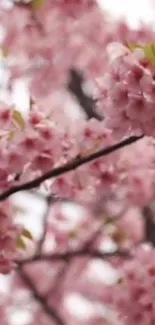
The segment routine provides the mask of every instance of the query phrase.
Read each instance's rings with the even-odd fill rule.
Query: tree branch
[[[61,318],[54,308],[50,305],[48,303],[46,297],[41,296],[41,295],[37,290],[37,289],[34,284],[34,283],[26,273],[21,266],[18,270],[18,272],[22,279],[25,283],[31,292],[33,296],[36,300],[38,302],[39,302],[42,307],[42,308],[47,315],[54,320],[55,324],[60,325],[65,325],[64,321]]]
[[[30,258],[15,261],[18,265],[19,266],[31,263],[31,262],[42,261],[56,262],[59,261],[67,261],[67,262],[72,259],[83,257],[88,257],[97,259],[104,259],[116,256],[126,258],[130,258],[131,256],[127,250],[119,250],[112,252],[103,252],[95,249],[91,250],[87,248],[82,249],[84,248],[74,251],[61,252],[50,254],[37,254]]]
[[[102,118],[95,110],[95,101],[90,97],[85,94],[84,93],[82,87],[83,80],[81,74],[74,70],[71,70],[70,75],[71,78],[70,79],[68,86],[68,88],[76,98],[83,109],[88,119],[92,118],[96,118],[98,120],[102,120]]]
[[[20,185],[14,186],[4,192],[0,194],[0,201],[4,200],[13,194],[17,193],[17,192],[29,190],[39,186],[41,183],[48,179],[50,179],[71,171],[79,167],[96,159],[107,155],[115,151],[133,143],[139,140],[143,137],[143,135],[141,136],[132,136],[112,146],[105,148],[95,152],[88,156],[81,157],[77,157],[71,161],[59,167],[54,169],[31,181]]]
[[[145,207],[144,207],[143,211],[145,227],[145,241],[149,242],[153,244],[154,247],[155,245],[155,224],[153,216],[154,216],[154,212],[153,212],[151,207],[147,206]]]
[[[58,274],[55,284],[50,289],[47,294],[47,296],[50,296],[52,293],[57,291],[57,297],[58,295],[58,291],[61,290],[61,286],[65,277],[67,274],[69,269],[72,265],[72,261],[74,264],[74,259],[69,258],[69,259],[64,258],[66,259],[62,261],[64,264],[59,273]],[[83,247],[82,246],[82,250],[90,250],[91,247],[99,235],[102,231],[104,226],[103,224],[101,225],[100,223],[100,225],[94,233],[89,238],[85,243]]]

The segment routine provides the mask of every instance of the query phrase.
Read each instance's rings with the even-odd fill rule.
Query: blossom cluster
[[[1,154],[1,178],[0,183],[1,191],[12,185],[34,178],[34,177],[70,161],[78,155],[85,156],[100,149],[108,146],[114,143],[111,133],[100,121],[92,120],[85,122],[80,120],[81,124],[80,127],[72,129],[69,124],[70,120],[66,123],[56,121],[53,120],[54,112],[51,117],[41,111],[37,111],[35,106],[29,111],[28,116],[24,118],[20,112],[13,107],[11,107],[2,102],[0,105],[1,142],[0,146]],[[74,188],[82,186],[81,184],[76,171],[66,178],[71,192],[71,184],[69,185],[69,177],[74,178],[75,183]],[[60,194],[63,196],[63,184],[61,184]],[[101,159],[103,164],[109,158]],[[61,119],[65,118],[65,114],[62,113]],[[67,192],[65,188],[65,194],[67,197]],[[57,185],[61,179],[59,177]],[[19,177],[15,178],[17,174]],[[70,193],[70,199],[72,195]]]
[[[139,248],[134,257],[131,261],[126,261],[121,265],[120,274],[118,281],[115,285],[109,287],[107,291],[105,289],[105,294],[104,298],[106,302],[110,305],[111,304],[115,307],[119,314],[121,321],[126,324],[151,324],[154,320],[155,314],[154,298],[155,274],[154,253],[155,255],[154,249],[146,246]]]
[[[154,75],[155,69],[146,57],[144,50],[140,48],[133,51],[133,52],[128,48],[118,43],[112,43],[107,49],[109,57],[109,64],[105,72],[104,76],[98,79],[96,96],[98,99],[98,103],[99,111],[105,116],[105,124],[116,132],[120,136],[132,132],[136,133],[136,132],[150,136],[154,136],[154,122],[155,118],[154,109],[154,90],[155,86]]]
[[[119,23],[115,22],[111,23],[110,17],[103,13],[97,5],[96,1],[89,0],[85,1],[44,1],[34,9],[31,4],[37,0],[28,3],[16,2],[14,6],[6,10],[2,7],[0,11],[0,15],[1,23],[4,28],[4,36],[1,40],[1,47],[5,55],[11,76],[11,83],[12,79],[25,76],[29,81],[31,95],[39,100],[55,91],[55,89],[65,86],[68,82],[70,69],[74,68],[80,70],[88,80],[93,80],[104,72],[106,66],[105,49],[106,45],[113,41],[120,41],[126,44],[127,39],[133,42],[138,41],[146,42],[149,37],[150,42],[154,40],[154,34],[152,29],[148,26],[142,25],[138,30],[132,30],[123,22]]]

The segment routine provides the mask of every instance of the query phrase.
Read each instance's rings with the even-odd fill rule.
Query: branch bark
[[[144,207],[143,211],[145,227],[145,241],[148,242],[152,243],[153,246],[155,246],[155,224],[153,216],[154,216],[154,212],[152,211],[151,207],[147,206],[148,207]]]
[[[34,283],[24,270],[23,267],[19,267],[18,272],[20,276],[27,286],[38,303],[40,303],[42,308],[47,315],[56,323],[54,324],[61,325],[65,325],[64,321],[61,318],[57,312],[52,306],[48,304],[46,297],[44,297],[38,292],[36,287],[35,287]]]
[[[140,136],[132,136],[112,146],[105,148],[102,149],[88,156],[81,157],[77,157],[71,161],[57,168],[55,168],[51,170],[39,177],[29,182],[21,184],[21,185],[14,186],[4,192],[0,194],[0,201],[2,201],[6,199],[13,194],[17,193],[17,192],[29,190],[39,186],[42,183],[46,180],[49,179],[59,176],[63,174],[71,171],[79,167],[96,159],[107,155],[115,151],[133,143],[139,140],[144,136],[142,135]]]
[[[70,80],[68,86],[68,90],[75,96],[78,101],[80,105],[83,109],[86,115],[87,119],[96,118],[96,119],[101,121],[102,119],[102,117],[96,112],[95,107],[95,101],[90,97],[86,95],[83,91],[82,87],[83,79],[81,75],[77,71],[73,70],[71,70],[70,75]]]
[[[84,248],[74,251],[61,252],[50,254],[37,254],[32,257],[33,258],[28,258],[23,260],[19,260],[15,261],[18,265],[19,266],[27,264],[38,261],[38,260],[43,261],[55,262],[60,261],[67,261],[67,262],[72,259],[83,257],[88,257],[98,259],[105,259],[110,258],[116,256],[126,258],[131,258],[131,255],[128,250],[119,250],[112,252],[103,252],[95,249],[91,250],[87,248],[82,249]]]

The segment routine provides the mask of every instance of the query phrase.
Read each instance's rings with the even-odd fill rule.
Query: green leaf
[[[11,141],[11,139],[12,141],[15,135],[15,131],[11,131],[11,133],[10,131],[7,137],[7,140]]]
[[[25,126],[25,122],[23,117],[20,111],[16,110],[14,110],[13,113],[13,118],[16,123],[23,129]]]
[[[25,242],[24,241],[21,236],[18,235],[16,238],[16,244],[19,249],[25,250],[26,248]]]
[[[154,66],[155,66],[155,43],[149,43],[145,45],[136,44],[132,43],[127,43],[128,48],[133,52],[134,50],[138,48],[143,49],[146,59],[148,59],[149,62]]]
[[[13,208],[14,213],[19,213],[23,214],[26,213],[26,209],[21,206],[15,205],[14,203]]]
[[[144,48],[144,52],[146,57],[154,67],[155,65],[155,43],[151,43],[147,44]]]
[[[139,49],[144,49],[144,46],[139,44],[132,43],[128,42],[127,45],[128,47],[132,52],[136,49],[141,48]]]
[[[44,0],[32,0],[31,4],[32,8],[32,9],[36,10],[40,8],[44,3]]]
[[[5,59],[9,54],[9,53],[8,49],[4,48],[1,48],[2,54]]]
[[[23,236],[30,240],[34,240],[33,239],[32,235],[30,231],[26,229],[24,229],[22,233],[22,237]]]

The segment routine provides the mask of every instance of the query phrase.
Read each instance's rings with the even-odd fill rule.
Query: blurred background
[[[154,1],[144,0],[97,0],[102,8],[111,14],[112,20],[124,18],[130,26],[137,27],[142,22],[153,24],[155,19]],[[35,239],[39,238],[41,236],[43,223],[43,217],[46,210],[46,201],[39,196],[28,193],[20,193],[15,195],[14,196],[14,202],[17,207],[17,221],[21,221],[22,225],[24,223],[27,229],[31,231]],[[12,99],[9,98],[4,86],[7,81],[7,70],[3,59],[1,56],[0,67],[0,85],[2,85],[2,89],[0,94],[0,98],[9,101],[13,101],[18,108],[25,114],[28,108],[29,102],[29,96],[25,84],[22,80],[18,80],[14,83]],[[75,313],[78,313],[78,316],[91,313],[91,306],[87,302],[81,301],[78,297],[74,296],[71,301],[68,301]],[[15,310],[10,312],[11,325],[20,325],[25,324],[25,321],[28,320],[29,315],[18,308]],[[4,276],[0,275],[0,290],[6,292],[9,288],[10,276]],[[75,207],[73,208],[67,204],[66,211],[70,216],[72,218],[76,218],[79,212]],[[99,262],[94,272],[99,276],[102,268],[102,274],[103,272],[102,264],[101,266]],[[115,275],[105,268],[105,277],[111,277]],[[75,110],[77,113],[76,106],[75,106]]]

